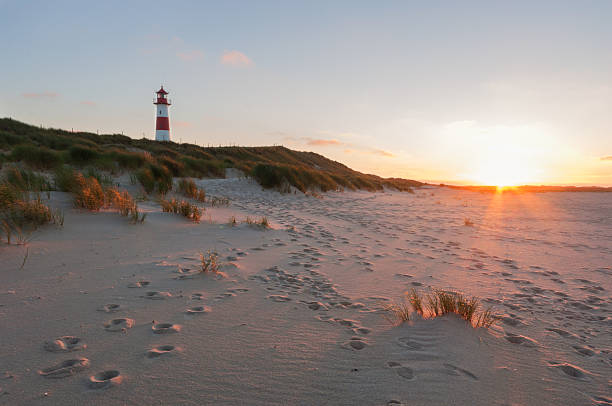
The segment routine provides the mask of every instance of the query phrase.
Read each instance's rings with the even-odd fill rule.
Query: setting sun
[[[483,185],[503,187],[512,186],[516,186],[528,183],[533,181],[533,171],[528,164],[520,160],[515,160],[508,158],[498,157],[491,157],[484,161],[476,170],[473,176],[475,181]]]

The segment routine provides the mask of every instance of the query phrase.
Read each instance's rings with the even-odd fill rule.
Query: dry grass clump
[[[206,195],[205,190],[197,187],[195,183],[192,179],[181,179],[178,183],[178,191],[187,197],[192,198],[201,202],[206,202]]]
[[[237,226],[237,220],[235,216],[231,216],[229,219],[228,224],[233,227]]]
[[[4,235],[7,243],[11,245],[14,235],[18,244],[24,244],[27,239],[26,234],[45,224],[56,224],[63,227],[64,219],[64,214],[59,210],[53,210],[43,203],[38,193],[32,200],[28,191],[19,189],[14,185],[3,180],[0,184],[0,235]]]
[[[208,250],[206,254],[200,252],[200,258],[201,264],[200,273],[218,273],[219,271],[218,254],[209,250]]]
[[[108,188],[105,192],[105,206],[116,209],[121,215],[129,218],[132,223],[143,223],[146,217],[147,213],[140,213],[137,204],[131,195],[126,191],[120,191],[115,188]]]
[[[196,223],[199,223],[203,212],[205,208],[200,208],[196,205],[192,204],[187,201],[183,200],[178,201],[177,199],[173,198],[171,200],[167,200],[161,199],[162,210],[165,212],[169,212],[182,215],[187,218]]]
[[[121,216],[129,217],[132,223],[143,223],[146,217],[146,213],[140,213],[137,204],[131,195],[126,191],[119,191],[116,187],[102,186],[100,174],[94,171],[89,171],[90,176],[86,176],[67,167],[62,167],[57,170],[55,174],[55,183],[57,188],[64,191],[71,192],[74,196],[74,203],[76,207],[82,208],[93,211],[98,211],[104,208],[117,210]],[[110,184],[107,180],[102,180],[103,183]]]
[[[388,305],[384,308],[389,312],[384,316],[394,324],[400,324],[409,320],[410,312],[410,308],[420,315],[425,318],[433,318],[443,316],[447,314],[456,314],[475,328],[482,327],[488,328],[498,320],[490,307],[479,311],[480,305],[479,299],[475,297],[468,298],[461,293],[453,291],[447,291],[439,289],[434,289],[431,293],[424,295],[413,289],[406,294],[407,298],[407,302]]]
[[[227,207],[230,203],[230,199],[226,197],[216,197],[212,196],[214,197],[209,198],[209,203],[210,203],[212,207],[219,206],[223,206]]]
[[[96,178],[91,177],[87,178],[82,173],[77,173],[74,180],[75,182],[73,193],[75,194],[74,199],[74,203],[76,207],[84,208],[93,211],[98,211],[105,205],[105,194],[100,184]]]
[[[468,218],[464,218],[464,226],[474,226],[474,222],[470,219]]]
[[[405,302],[387,304],[383,307],[387,313],[382,315],[391,323],[395,325],[399,325],[410,320],[411,307],[410,304],[404,301]]]
[[[263,229],[266,229],[270,227],[267,217],[263,216],[258,220],[249,216],[247,216],[244,222],[250,226],[259,227]]]

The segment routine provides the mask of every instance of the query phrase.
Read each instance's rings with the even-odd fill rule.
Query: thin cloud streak
[[[43,92],[39,93],[23,93],[22,96],[26,98],[33,99],[45,99],[54,98],[58,96],[58,93],[52,92]]]
[[[343,143],[337,140],[333,139],[310,139],[307,143],[307,145],[312,146],[337,146],[344,145]]]
[[[604,156],[606,157],[601,157],[600,160],[605,161],[612,161],[612,156]]]
[[[248,66],[252,65],[252,60],[243,53],[239,51],[235,50],[225,51],[220,58],[220,62],[225,65],[240,67],[243,66]]]
[[[191,50],[187,51],[180,51],[176,52],[176,56],[180,59],[187,62],[197,60],[203,59],[204,58],[204,54],[202,51],[198,50]]]

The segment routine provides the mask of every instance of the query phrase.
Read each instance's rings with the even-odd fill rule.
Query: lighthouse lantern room
[[[171,104],[167,96],[168,92],[163,89],[163,84],[160,89],[156,93],[157,98],[153,101],[156,106],[156,132],[155,137],[156,141],[170,141],[170,133],[169,118],[168,109]]]

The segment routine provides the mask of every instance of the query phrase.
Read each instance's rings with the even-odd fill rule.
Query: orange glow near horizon
[[[493,186],[500,188],[516,186],[533,182],[536,180],[534,176],[534,169],[523,160],[515,160],[499,156],[494,156],[483,160],[469,176],[482,185]]]

